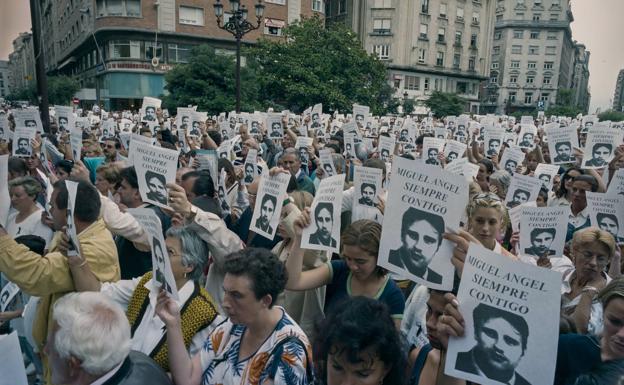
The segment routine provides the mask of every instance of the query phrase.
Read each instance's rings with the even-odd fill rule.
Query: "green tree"
[[[615,122],[624,121],[624,112],[620,112],[616,111],[610,109],[603,112],[598,115],[599,121],[611,121]]]
[[[201,45],[193,49],[188,63],[177,65],[165,75],[166,87],[170,94],[163,96],[163,108],[174,109],[179,106],[197,105],[199,110],[215,114],[225,111],[235,110],[235,61],[232,56],[216,54],[214,48],[206,45]],[[253,70],[248,67],[241,67],[241,107],[243,111],[249,111],[260,107],[257,100],[258,90],[257,84]]]
[[[261,94],[267,104],[286,107],[298,113],[316,103],[322,103],[325,111],[351,111],[353,103],[368,105],[374,114],[396,111],[397,103],[392,97],[393,89],[388,83],[385,65],[375,57],[364,50],[357,35],[343,24],[337,22],[325,28],[323,21],[315,17],[304,19],[285,28],[283,40],[274,40],[262,39],[254,46],[248,49],[247,56],[256,70]]]
[[[37,104],[37,92],[36,88],[34,84],[29,84],[28,86],[17,89],[12,91],[11,93],[7,95],[6,99],[10,101],[27,101],[33,104]]]
[[[465,112],[466,101],[454,93],[448,93],[437,91],[433,91],[429,98],[425,101],[425,105],[430,108],[435,117],[440,118],[447,116],[453,115],[457,116]]]
[[[50,105],[69,105],[73,97],[80,88],[80,84],[75,78],[67,76],[52,76],[47,78],[48,86],[48,98]]]
[[[561,116],[574,117],[583,112],[578,106],[574,105],[573,100],[573,90],[563,88],[558,90],[556,104],[545,111],[545,116]]]

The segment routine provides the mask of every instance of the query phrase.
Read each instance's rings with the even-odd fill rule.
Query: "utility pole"
[[[50,130],[49,108],[47,78],[44,63],[44,53],[42,45],[41,36],[42,36],[41,29],[39,1],[37,0],[30,0],[30,9],[32,28],[33,45],[35,57],[35,68],[40,117],[43,125],[44,132],[49,134]]]

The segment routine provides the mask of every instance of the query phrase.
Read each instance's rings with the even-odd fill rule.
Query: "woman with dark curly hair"
[[[382,303],[373,299],[359,296],[351,298],[340,307],[333,310],[319,326],[316,332],[315,349],[315,362],[320,383],[325,385],[354,384],[362,385],[371,384],[384,384],[400,385],[405,383],[406,363],[406,355],[402,347],[399,334],[394,325],[386,306]]]
[[[169,365],[175,385],[222,384],[266,384],[281,385],[308,384],[312,382],[311,349],[306,335],[285,311],[273,303],[284,289],[287,278],[285,267],[268,249],[248,248],[229,255],[224,266],[225,276],[223,282],[224,298],[221,306],[229,318],[216,328],[196,355],[190,357],[184,345],[178,306],[161,291],[156,311],[167,327],[167,343],[169,347]]]

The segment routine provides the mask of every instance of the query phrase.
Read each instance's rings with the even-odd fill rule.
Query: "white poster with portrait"
[[[168,191],[166,185],[168,183],[175,183],[175,179],[179,155],[177,151],[154,146],[146,143],[131,141],[133,153],[129,154],[132,159],[136,171],[140,194],[143,202],[150,203],[163,208],[168,208]]]
[[[299,154],[300,159],[302,167],[309,168],[309,148],[312,146],[313,138],[309,137],[303,137],[299,136],[301,137],[297,137],[295,147]]]
[[[20,290],[16,284],[12,282],[9,282],[4,285],[0,291],[0,313],[5,312],[15,297],[16,297]]]
[[[143,122],[158,122],[157,114],[157,110],[160,109],[162,101],[159,99],[151,97],[143,97],[142,107],[140,113],[142,123]]]
[[[353,181],[354,191],[353,206],[375,207],[379,202],[379,196],[382,192],[382,181],[383,179],[382,170],[378,168],[359,166],[354,166],[354,176]]]
[[[520,254],[537,259],[541,257],[551,258],[556,257],[562,257],[566,236],[568,222],[569,208],[564,206],[546,207],[534,207],[522,206],[520,213],[520,236],[518,250]]]
[[[75,225],[75,219],[74,215],[75,211],[75,205],[78,186],[78,183],[70,180],[65,180],[66,187],[68,192],[67,213],[67,217],[66,234],[69,239],[67,253],[68,256],[74,256],[78,255],[82,256],[80,249],[80,244],[78,239],[77,232]]]
[[[516,173],[512,177],[511,182],[506,194],[505,203],[508,209],[512,208],[524,203],[536,201],[540,190],[542,186],[542,181],[535,177]]]
[[[559,318],[561,295],[561,273],[502,257],[498,254],[472,242],[468,250],[457,297],[464,321],[464,337],[450,337],[448,347],[444,372],[448,375],[485,385],[517,384],[553,384],[557,349],[559,331]],[[503,341],[503,345],[492,341]]]
[[[430,165],[434,165],[439,166],[441,165],[438,159],[439,153],[443,152],[444,146],[446,140],[430,137],[425,137],[423,141],[422,152],[421,158],[424,163]]]
[[[301,247],[305,249],[328,251],[338,253],[340,248],[341,209],[342,205],[344,182],[345,174],[339,174],[326,178],[322,179],[318,188],[310,209],[311,213],[311,225],[303,229],[302,236]]]
[[[320,103],[314,105],[311,111],[309,126],[313,133],[317,134],[319,131],[323,130],[324,125],[323,124],[322,104]]]
[[[598,169],[607,167],[615,155],[614,151],[622,142],[624,131],[618,128],[606,127],[594,127],[587,135],[582,162],[582,167],[589,169]]]
[[[585,134],[591,131],[596,123],[598,123],[598,117],[595,115],[585,115],[587,116],[583,116],[581,123],[581,128],[580,133]]]
[[[545,128],[545,132],[547,136],[551,163],[557,165],[571,163],[575,162],[575,159],[573,155],[573,149],[579,147],[579,143],[576,128],[571,126],[561,127],[549,127],[551,126]]]
[[[534,148],[535,144],[534,140],[537,134],[537,128],[532,124],[521,124],[521,126],[518,138],[518,148],[530,150]]]
[[[438,166],[427,165],[417,160],[398,158],[393,163],[392,174],[387,197],[384,217],[393,219],[386,220],[383,226],[378,257],[379,265],[401,276],[435,289],[450,290],[453,284],[454,269],[450,259],[454,245],[442,237],[446,229],[459,229],[461,216],[468,201],[468,183],[464,177],[444,171]]]
[[[62,132],[70,131],[70,129],[75,128],[75,117],[73,111],[73,107],[65,106],[55,106],[55,116],[59,132],[64,133]]]
[[[462,158],[465,154],[467,148],[466,144],[453,140],[447,140],[444,149],[444,153],[447,163],[450,163],[458,159]]]
[[[607,189],[607,193],[611,195],[619,195],[624,196],[624,167],[616,170],[609,184]]]
[[[587,207],[589,212],[591,226],[599,227],[602,230],[609,232],[614,238],[619,245],[624,244],[624,195],[590,192],[589,190],[586,194]]]
[[[549,191],[552,189],[555,176],[559,173],[560,166],[556,165],[543,163],[539,163],[536,167],[534,172],[534,176],[541,180],[545,188]]]
[[[191,114],[195,111],[193,108],[179,107],[177,109],[176,122],[176,126],[178,130],[182,128],[182,129],[189,130],[191,125]]]
[[[271,177],[267,171],[261,176],[250,226],[250,230],[270,240],[274,239],[279,222],[283,205],[282,204],[287,195],[286,191],[290,178],[290,174],[283,173],[279,173]]]
[[[484,152],[487,158],[491,158],[495,155],[498,155],[501,147],[504,141],[505,129],[501,127],[493,126],[486,126],[484,129]]]
[[[16,128],[21,127],[25,127],[37,133],[43,132],[43,127],[40,116],[38,108],[30,107],[29,108],[18,110],[13,110],[12,113],[14,120]]]
[[[82,141],[83,136],[83,132],[76,128],[70,129],[70,145],[74,161],[77,161],[81,159],[81,154],[83,142]]]
[[[515,147],[518,139],[518,134],[514,132],[505,132],[503,139],[503,143],[507,144],[508,147]]]
[[[355,145],[356,141],[355,142],[356,137],[355,133],[351,132],[344,132],[344,154],[343,152],[344,158],[348,160],[356,157]]]
[[[36,137],[36,132],[33,128],[25,127],[16,127],[14,132],[13,139],[13,156],[22,157],[30,157],[32,153],[32,140]]]
[[[353,119],[360,129],[363,129],[365,126],[365,122],[369,115],[370,108],[367,106],[355,104],[353,104]]]
[[[207,113],[205,112],[191,111],[191,119],[190,128],[187,129],[188,135],[190,137],[196,138],[200,138],[202,133],[201,134],[201,129],[202,125],[206,123],[207,117]]]
[[[282,119],[282,114],[272,113],[267,115],[266,120],[266,128],[267,132],[266,136],[267,136],[271,139],[276,140],[284,138],[284,129]]]
[[[380,135],[378,140],[379,156],[380,159],[385,162],[390,162],[394,154],[395,144],[395,139],[392,135],[390,136]]]
[[[324,173],[325,177],[329,177],[333,176],[337,174],[333,160],[333,152],[329,149],[319,149],[319,157],[321,165],[320,165]]]
[[[526,155],[522,150],[517,147],[513,147],[511,148],[506,148],[503,153],[499,162],[500,167],[511,174],[509,175],[514,175],[518,166],[522,166]]]
[[[152,278],[151,285],[146,286],[150,291],[150,302],[154,301],[153,308],[159,291],[163,289],[169,297],[179,301],[179,297],[177,287],[171,266],[170,259],[165,239],[163,235],[161,222],[159,217],[152,209],[146,208],[135,208],[127,210],[137,221],[142,227],[148,235],[152,257]]]
[[[468,158],[464,157],[451,162],[446,164],[445,170],[449,172],[454,174],[463,176],[469,182],[473,182],[477,175],[479,170],[479,165],[471,163]]]
[[[196,159],[199,164],[198,170],[204,170],[208,171],[213,182],[215,190],[217,191],[219,174],[218,173],[218,155],[216,150],[212,149],[201,149],[196,151]]]
[[[243,183],[245,185],[251,184],[254,180],[258,174],[257,161],[257,150],[253,149],[248,149],[248,151],[243,167],[244,168]]]

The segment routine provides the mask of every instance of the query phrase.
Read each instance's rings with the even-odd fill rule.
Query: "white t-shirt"
[[[16,224],[16,220],[18,213],[17,211],[11,213],[8,218],[6,229],[7,233],[14,238],[24,235],[36,235],[41,237],[45,240],[47,248],[53,236],[54,232],[46,225],[41,221],[41,217],[43,210],[38,209],[21,222]]]

